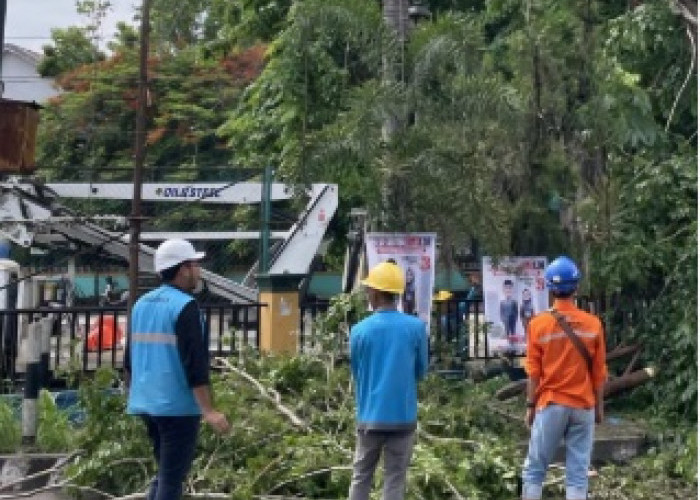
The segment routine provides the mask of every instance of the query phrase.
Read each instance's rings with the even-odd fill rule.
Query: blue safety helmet
[[[575,263],[569,258],[565,256],[560,256],[550,263],[545,270],[545,278],[547,286],[553,293],[568,294],[573,293],[577,288],[580,277],[580,273]]]

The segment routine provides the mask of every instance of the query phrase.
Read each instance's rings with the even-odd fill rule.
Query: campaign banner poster
[[[485,321],[488,326],[487,335],[489,355],[494,355],[499,353],[506,354],[524,355],[526,350],[526,331],[529,320],[535,315],[546,310],[549,306],[544,274],[547,263],[546,257],[505,257],[497,260],[484,256],[482,261]]]
[[[435,278],[435,251],[436,233],[367,233],[365,238],[367,261],[369,269],[382,262],[392,259],[403,269],[406,284],[404,293],[399,302],[399,309],[408,314],[416,315],[426,323],[429,332],[430,323],[432,294]]]

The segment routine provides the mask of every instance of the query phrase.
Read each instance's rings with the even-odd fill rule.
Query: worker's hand
[[[209,424],[215,431],[221,434],[228,432],[230,428],[230,425],[225,415],[217,410],[211,410],[203,414],[203,418],[205,422]]]
[[[536,409],[534,408],[527,408],[525,418],[525,423],[529,430],[531,428],[533,423],[536,411]]]
[[[604,409],[602,405],[596,405],[595,410],[595,423],[597,424],[601,424],[604,420]]]

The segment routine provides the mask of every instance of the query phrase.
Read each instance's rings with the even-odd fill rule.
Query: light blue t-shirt
[[[377,312],[357,324],[351,329],[350,340],[351,369],[355,383],[357,408],[356,407],[357,429],[390,430],[414,429],[417,421],[417,384],[426,374],[428,366],[428,342],[425,323],[418,318],[394,310]]]

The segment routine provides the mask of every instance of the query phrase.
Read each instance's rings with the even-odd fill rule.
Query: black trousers
[[[172,416],[174,417],[142,415],[147,429],[148,435],[152,442],[155,459],[158,467],[157,475],[153,480],[147,498],[149,500],[179,500],[182,495],[182,484],[193,462],[201,416]]]

